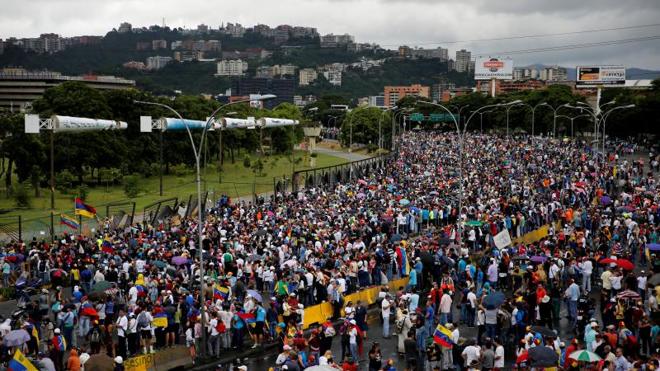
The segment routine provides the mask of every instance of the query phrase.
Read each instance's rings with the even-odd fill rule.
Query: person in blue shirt
[[[232,335],[233,337],[232,341],[233,347],[231,348],[237,349],[242,352],[243,348],[243,343],[245,328],[246,324],[245,321],[236,314],[232,318],[233,331]]]
[[[255,326],[252,331],[252,333],[254,336],[254,344],[252,348],[256,348],[262,345],[264,336],[265,325],[266,315],[266,311],[260,303],[255,311]]]

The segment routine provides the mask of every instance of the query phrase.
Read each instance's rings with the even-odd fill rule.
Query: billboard
[[[599,85],[625,85],[626,78],[625,73],[625,66],[578,66],[576,69],[576,86],[581,87],[595,87]]]
[[[489,80],[493,79],[504,80],[513,80],[513,59],[506,57],[492,57],[478,56],[475,65],[475,80]]]

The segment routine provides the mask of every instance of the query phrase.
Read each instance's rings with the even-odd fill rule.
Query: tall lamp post
[[[483,115],[486,114],[491,113],[495,110],[489,110],[487,111],[479,112],[480,118],[480,133],[483,134]]]
[[[460,221],[462,210],[464,193],[463,170],[463,157],[464,139],[467,127],[470,121],[476,114],[485,109],[507,105],[507,104],[498,104],[483,106],[472,112],[469,118],[464,123],[462,131],[455,114],[451,112],[448,108],[441,104],[425,101],[418,101],[418,103],[434,106],[445,110],[451,117],[455,125],[458,137],[459,145],[459,183],[460,191],[459,196],[458,229],[458,241],[460,246],[462,243],[463,224],[461,219]],[[517,104],[519,101],[508,103],[511,104]]]
[[[203,213],[201,195],[201,182],[200,161],[202,153],[203,145],[207,132],[211,125],[212,121],[219,111],[228,106],[257,100],[261,101],[275,98],[277,96],[268,94],[263,95],[256,99],[239,100],[225,104],[216,109],[209,117],[203,130],[199,145],[196,145],[189,126],[186,121],[175,109],[165,104],[160,103],[135,100],[133,102],[137,104],[157,106],[168,110],[175,114],[184,124],[190,140],[195,159],[196,170],[197,200],[198,228],[199,269],[200,285],[200,313],[202,329],[202,344],[206,344],[205,317],[205,289],[202,236],[203,232]],[[206,355],[206,347],[202,347],[202,356]]]
[[[521,102],[523,101],[517,100],[508,104],[507,103],[506,112],[506,134],[507,140],[509,137],[509,114],[511,109],[515,106],[525,104]]]
[[[583,114],[573,117],[568,116],[564,115],[558,115],[557,118],[565,118],[570,120],[571,122],[571,127],[570,125],[571,131],[571,137],[574,138],[574,120],[575,120],[582,117],[590,117],[590,115],[588,114]]]
[[[606,121],[610,114],[615,111],[617,110],[634,108],[636,104],[631,104],[623,106],[619,106],[612,108],[603,114],[601,119],[602,123],[602,150],[603,156],[605,156],[606,134]]]
[[[396,129],[397,116],[405,115],[405,113],[410,111],[412,109],[410,108],[404,108],[396,112],[392,115],[392,151],[394,151],[396,147],[396,143],[395,139]],[[393,108],[396,107],[395,105]]]

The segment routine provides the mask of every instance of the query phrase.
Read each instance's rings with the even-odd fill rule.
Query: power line
[[[660,26],[660,23],[652,24],[626,26],[612,28],[592,29],[558,33],[538,34],[511,36],[491,38],[445,41],[420,43],[404,43],[403,45],[409,44],[412,45],[427,45],[450,44],[477,42],[497,41],[506,40],[549,37],[591,33],[636,29],[654,27]],[[384,44],[380,46],[397,46],[403,44]]]
[[[564,45],[548,47],[506,51],[501,51],[489,53],[481,53],[475,55],[479,56],[502,55],[527,54],[569,50],[594,47],[618,45],[636,42],[640,42],[651,41],[660,39],[660,35],[653,35],[655,36],[650,36],[635,38],[615,40],[596,42]]]

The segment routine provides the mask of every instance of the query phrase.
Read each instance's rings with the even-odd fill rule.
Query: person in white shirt
[[[388,337],[389,339],[389,326],[391,306],[391,300],[390,302],[391,297],[388,293],[385,298],[382,300],[381,305],[381,311],[383,319],[383,337],[387,339]]]
[[[128,350],[131,355],[139,353],[139,334],[137,330],[137,321],[135,317],[134,313],[130,313],[128,320],[127,338],[128,346]]]
[[[479,361],[481,354],[480,347],[476,345],[475,340],[470,340],[467,347],[463,351],[461,355],[464,359],[465,363],[464,363],[466,367],[470,366],[474,361]]]
[[[348,333],[349,337],[349,347],[351,355],[355,363],[359,362],[358,345],[357,340],[358,336],[357,325],[356,320],[352,319],[349,322],[351,326]]]
[[[495,347],[495,357],[494,368],[499,370],[503,370],[505,366],[505,353],[503,345],[501,344],[499,339],[495,339],[494,341]]]
[[[644,301],[646,297],[647,280],[648,278],[645,271],[641,269],[640,274],[637,278],[637,282],[638,292],[641,296]]]
[[[582,290],[585,294],[591,291],[591,277],[593,270],[593,265],[590,259],[589,260],[586,256],[583,261],[580,263],[578,265],[582,273],[583,278],[582,283]]]
[[[449,318],[451,310],[452,303],[453,301],[448,291],[445,290],[445,291],[441,298],[440,305],[440,314],[441,312],[440,323],[443,324],[443,325],[449,321]]]
[[[142,340],[143,351],[145,354],[154,352],[153,347],[151,344],[152,336],[152,324],[153,318],[150,312],[146,307],[137,315],[137,327],[140,332],[140,336]]]
[[[138,290],[131,281],[130,283],[129,281],[129,285],[130,287],[128,292],[129,302],[129,306],[133,306],[136,304],[138,297]]]
[[[218,324],[220,320],[217,313],[213,315],[213,316],[209,324],[210,330],[210,336],[208,340],[208,347],[209,355],[213,357],[214,356],[219,356],[220,345],[219,336],[220,334],[217,328]]]
[[[127,358],[127,349],[126,334],[128,327],[128,319],[124,310],[123,309],[119,311],[119,316],[116,322],[117,328],[117,338],[118,336],[117,345],[117,354],[123,358]]]

